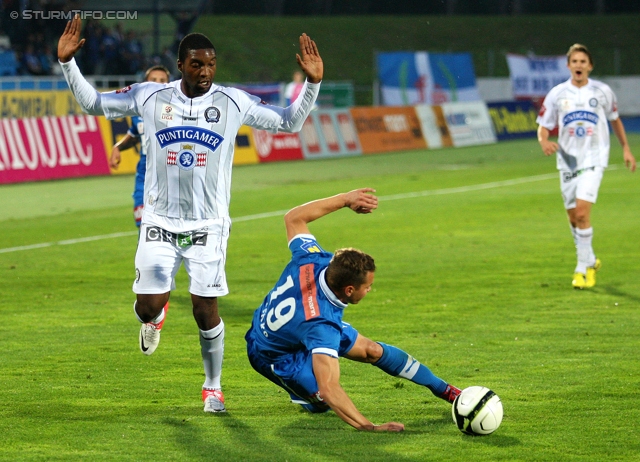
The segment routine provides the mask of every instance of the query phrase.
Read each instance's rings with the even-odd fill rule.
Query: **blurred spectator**
[[[125,35],[125,39],[122,48],[123,74],[135,74],[144,69],[144,62],[143,47],[141,42],[137,37],[134,31],[128,31]]]
[[[286,85],[284,95],[286,99],[286,104],[289,105],[295,101],[299,95],[304,85],[304,74],[298,70],[293,73],[292,82]]]
[[[64,16],[54,12],[68,12],[81,9],[80,0],[0,0],[0,46],[4,43],[14,52],[2,57],[0,72],[5,75],[53,75],[60,71],[57,61],[57,39],[62,33],[67,22]],[[87,41],[77,56],[78,64],[86,75],[134,75],[147,68],[151,60],[145,57],[142,39],[136,31],[123,32],[121,23],[111,23],[112,27],[106,27],[102,21],[88,19],[84,24],[83,37]],[[176,14],[177,35],[188,33],[197,19],[197,13]],[[176,58],[168,48],[156,60],[168,67],[173,75],[177,74]],[[37,11],[29,20],[23,19],[22,13],[26,10]],[[10,18],[12,12],[20,12],[19,18],[14,19]]]
[[[21,63],[23,68],[26,70],[27,74],[39,76],[44,75],[41,63],[38,57],[33,44],[32,43],[28,43],[22,55]]]

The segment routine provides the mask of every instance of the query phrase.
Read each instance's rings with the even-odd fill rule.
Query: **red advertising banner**
[[[252,129],[255,146],[260,162],[267,162],[289,160],[296,160],[303,159],[302,146],[297,133],[281,133],[273,134],[263,130]]]
[[[342,109],[319,109],[312,112],[306,120],[300,133],[300,138],[305,159],[311,159],[362,154],[354,124],[348,108]]]
[[[0,119],[0,184],[95,175],[109,175],[109,169],[103,140],[97,118],[92,115],[16,119]]]

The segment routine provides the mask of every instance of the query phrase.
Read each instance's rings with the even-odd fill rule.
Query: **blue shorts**
[[[253,368],[259,373],[277,385],[289,392],[292,402],[302,405],[312,412],[323,412],[329,409],[319,396],[318,385],[313,370],[312,358],[313,354],[307,350],[301,350],[285,355],[278,355],[277,359],[269,360],[270,352],[266,351],[258,351],[248,332],[246,337],[248,358]],[[357,330],[347,323],[343,323],[343,326],[339,350],[339,356],[344,356],[354,345],[358,335]]]

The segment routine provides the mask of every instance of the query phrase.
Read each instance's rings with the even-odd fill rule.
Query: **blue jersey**
[[[342,321],[343,311],[346,305],[339,300],[328,287],[325,280],[325,271],[333,255],[321,248],[313,235],[302,234],[294,237],[289,244],[293,257],[285,268],[275,287],[268,293],[260,307],[255,311],[251,328],[247,334],[247,338],[252,340],[256,352],[267,359],[274,360],[297,351],[306,351],[338,357],[343,326]]]
[[[144,186],[146,171],[145,139],[143,119],[139,116],[131,116],[132,124],[127,133],[131,136],[140,139],[140,150],[139,148],[140,158],[136,167],[134,191],[132,195],[134,202],[134,217],[136,222],[136,226],[140,226],[142,215],[142,210],[144,203]]]

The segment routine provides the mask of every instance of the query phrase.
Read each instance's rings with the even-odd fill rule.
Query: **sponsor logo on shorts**
[[[206,246],[208,234],[206,229],[197,230],[185,233],[173,233],[156,226],[148,226],[145,231],[145,238],[146,242],[166,242],[181,248],[192,246]]]
[[[135,281],[137,284],[140,280],[140,271],[137,267],[135,270],[136,275],[135,280]]]

